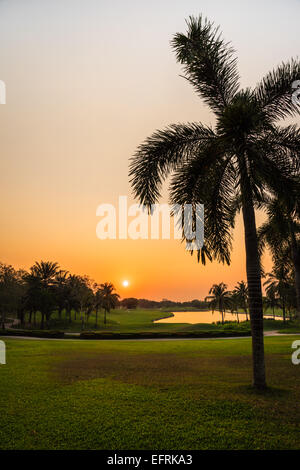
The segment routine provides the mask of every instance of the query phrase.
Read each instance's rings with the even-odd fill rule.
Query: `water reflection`
[[[193,311],[191,312],[187,311],[185,312],[173,312],[174,317],[171,317],[155,321],[155,323],[184,323],[195,324],[200,323],[211,324],[215,322],[222,321],[222,317],[220,312],[216,311],[215,312],[209,311],[199,311],[197,312]],[[226,311],[224,321],[237,321],[237,315]],[[240,322],[246,321],[246,313],[239,313],[238,316]],[[265,315],[264,318],[273,318],[273,316]],[[281,317],[275,317],[276,320],[281,320]]]

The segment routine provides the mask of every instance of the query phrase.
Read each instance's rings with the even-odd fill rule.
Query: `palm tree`
[[[283,129],[276,124],[279,119],[299,114],[300,108],[291,101],[291,85],[300,75],[300,62],[293,59],[267,74],[254,90],[240,90],[236,61],[233,49],[226,44],[213,24],[201,17],[190,17],[187,23],[187,34],[175,34],[172,43],[178,60],[184,67],[185,77],[216,115],[215,130],[200,123],[174,124],[161,131],[157,131],[140,146],[132,160],[129,174],[135,195],[141,204],[146,204],[149,208],[159,200],[162,182],[170,173],[174,172],[170,187],[171,203],[182,205],[186,203],[195,204],[199,202],[205,204],[205,224],[204,228],[205,242],[202,248],[197,250],[198,257],[204,264],[206,258],[230,263],[232,231],[237,210],[241,204],[245,231],[246,265],[252,335],[253,383],[256,388],[266,387],[265,374],[261,277],[254,206],[265,196],[266,190],[271,189],[277,193],[293,190],[295,182],[294,174],[299,165],[300,130],[293,125]]]
[[[246,321],[248,321],[248,289],[246,283],[243,281],[239,282],[238,282],[237,286],[234,288],[233,292],[236,296],[238,301],[238,305],[243,309],[246,315]]]
[[[104,325],[106,325],[106,316],[110,311],[110,310],[115,308],[118,302],[119,296],[118,294],[114,292],[115,288],[112,283],[107,282],[100,285],[101,294],[101,304],[104,310]]]
[[[286,307],[288,292],[290,288],[290,281],[288,276],[289,272],[289,269],[285,263],[282,261],[276,265],[275,265],[272,272],[267,274],[268,279],[263,283],[266,288],[266,293],[270,295],[274,293],[277,294],[280,300],[283,314],[283,321],[286,322]]]
[[[18,296],[17,294],[19,281],[17,272],[11,265],[7,265],[0,262],[0,309],[2,329],[5,329],[6,317],[7,313],[14,313],[17,311],[18,301]]]
[[[97,284],[94,285],[95,292],[94,297],[95,297],[94,302],[96,317],[95,328],[99,327],[98,326],[98,313],[101,308],[102,308],[103,300],[103,292],[101,288],[102,287]]]
[[[235,313],[237,317],[237,321],[239,324],[239,311],[238,313],[239,305],[239,301],[238,297],[236,293],[232,292],[230,297],[231,303],[230,307],[230,311],[232,314]]]
[[[59,268],[58,263],[54,262],[46,261],[43,261],[39,262],[35,262],[35,263],[30,269],[32,274],[33,274],[39,278],[44,285],[54,284],[55,277],[57,276],[60,271]]]
[[[48,327],[51,314],[53,311],[56,304],[55,291],[56,277],[60,271],[57,262],[43,261],[40,262],[36,262],[30,269],[30,273],[26,276],[26,280],[28,287],[28,303],[33,306],[41,312],[41,329],[44,329],[45,320]]]
[[[92,288],[92,282],[88,276],[76,276],[76,290],[74,294],[77,305],[78,304],[81,322],[81,329],[83,330],[85,326],[85,319],[88,322],[89,317],[92,311],[94,303],[94,294]]]
[[[81,277],[77,275],[70,274],[67,279],[66,284],[66,320],[68,319],[69,323],[73,322],[72,321],[72,309],[74,312],[74,318],[76,322],[76,313],[80,311],[80,305],[79,296],[80,288],[82,284]]]
[[[222,324],[224,324],[224,316],[226,309],[230,309],[231,305],[231,293],[227,289],[227,285],[223,283],[215,284],[210,288],[209,293],[210,295],[205,298],[205,301],[209,300],[209,305],[213,313],[217,309],[219,310],[222,316]]]
[[[68,271],[62,270],[60,270],[55,276],[55,293],[56,301],[58,309],[58,314],[59,320],[61,320],[62,312],[64,308],[65,308],[67,304],[68,294],[69,290],[68,289]]]
[[[266,290],[266,296],[263,300],[263,302],[264,310],[271,309],[272,309],[273,315],[273,319],[275,319],[275,309],[276,307],[280,307],[279,298],[278,300],[276,290],[273,286]]]
[[[267,244],[270,249],[275,263],[278,256],[279,246],[281,254],[284,253],[285,263],[288,259],[293,265],[297,305],[297,316],[300,320],[300,220],[299,215],[293,207],[289,209],[283,200],[275,197],[269,200],[266,206],[268,220],[259,228],[258,233],[259,248],[262,253]]]

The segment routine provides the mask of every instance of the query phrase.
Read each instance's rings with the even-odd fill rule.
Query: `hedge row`
[[[62,331],[46,330],[29,330],[15,329],[13,330],[0,330],[0,336],[24,336],[28,337],[47,338],[64,338],[64,332]]]
[[[227,329],[224,331],[209,330],[198,332],[190,331],[192,332],[151,332],[129,333],[105,332],[98,333],[96,332],[82,332],[79,336],[70,334],[65,335],[63,331],[41,330],[25,330],[18,329],[14,330],[0,330],[0,336],[23,336],[41,338],[52,338],[83,339],[99,340],[112,339],[131,339],[180,338],[211,338],[226,337],[249,336],[251,335],[250,329],[248,330],[239,331]]]
[[[231,330],[221,331],[210,330],[198,332],[156,332],[126,333],[112,333],[82,332],[79,337],[82,339],[139,339],[170,338],[210,338],[242,336],[250,336],[252,331],[248,330],[240,331]]]

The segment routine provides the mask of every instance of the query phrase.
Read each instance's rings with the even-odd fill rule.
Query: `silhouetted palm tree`
[[[270,286],[270,287],[266,292],[266,296],[263,300],[263,304],[264,310],[271,309],[273,314],[273,319],[275,319],[275,309],[276,307],[280,307],[280,303],[278,298],[277,295],[276,288]]]
[[[239,307],[241,307],[244,311],[246,315],[246,321],[248,321],[248,289],[246,284],[244,281],[240,281],[234,289],[233,292],[236,296],[238,301]]]
[[[209,293],[210,295],[205,298],[205,301],[209,300],[209,305],[213,313],[217,308],[220,312],[222,317],[222,324],[224,324],[224,316],[226,309],[230,309],[231,305],[231,293],[227,289],[227,285],[223,283],[215,284],[210,288]]]
[[[85,326],[85,319],[88,322],[89,317],[92,311],[94,304],[94,294],[92,288],[92,282],[88,276],[75,276],[75,284],[76,288],[73,294],[75,302],[78,304],[81,322],[81,329],[83,330]]]
[[[60,321],[61,319],[63,309],[65,309],[67,305],[69,289],[68,288],[68,271],[62,270],[60,270],[56,275],[54,280],[55,284],[55,296],[58,309],[58,315]]]
[[[18,304],[18,293],[17,295],[19,281],[18,272],[10,265],[5,264],[0,262],[0,313],[1,317],[2,329],[5,329],[6,315],[10,313],[16,312]]]
[[[59,267],[58,263],[54,262],[46,261],[43,261],[39,262],[35,262],[35,263],[30,269],[32,274],[33,274],[39,278],[45,285],[53,285],[54,283],[55,278],[59,272]]]
[[[235,292],[231,292],[230,301],[231,301],[230,310],[230,311],[232,314],[235,313],[237,317],[237,321],[239,324],[239,300],[237,295]]]
[[[29,304],[41,311],[41,329],[44,329],[45,320],[48,327],[51,314],[56,306],[55,291],[55,279],[59,271],[59,267],[56,262],[44,261],[37,262],[30,268],[30,272],[26,278],[26,281],[28,285],[28,296],[27,300]]]
[[[266,244],[270,248],[274,262],[278,257],[278,253],[284,254],[285,262],[289,259],[293,265],[297,304],[297,316],[300,320],[300,222],[299,215],[293,206],[289,209],[284,200],[277,198],[273,198],[268,201],[266,208],[268,219],[258,230],[259,247],[262,252]]]
[[[289,277],[288,279],[289,270],[287,266],[284,262],[280,262],[280,264],[276,265],[271,273],[267,273],[267,277],[268,279],[263,283],[266,288],[267,295],[269,292],[277,294],[280,300],[283,314],[283,321],[286,322],[286,298],[287,298],[291,283]]]
[[[100,285],[101,294],[101,303],[102,307],[104,310],[104,323],[106,326],[106,317],[107,313],[109,313],[111,309],[115,308],[118,302],[119,296],[118,294],[114,292],[115,288],[112,283],[107,283],[107,282]]]
[[[102,287],[97,284],[95,284],[94,287],[95,291],[94,298],[94,304],[96,317],[95,328],[99,327],[98,326],[98,314],[101,309],[103,305],[103,292],[101,288]]]
[[[203,203],[205,207],[205,244],[198,250],[198,260],[213,259],[229,263],[233,228],[236,211],[241,203],[245,232],[246,264],[252,335],[253,369],[253,383],[256,388],[265,388],[265,376],[261,277],[254,208],[256,202],[264,198],[266,189],[272,189],[276,194],[294,188],[294,175],[299,165],[299,130],[294,126],[282,128],[275,124],[277,120],[298,114],[300,109],[291,99],[292,83],[300,77],[300,63],[293,60],[282,64],[263,79],[253,91],[239,89],[239,77],[233,50],[223,41],[214,25],[201,17],[190,17],[187,23],[187,34],[175,34],[172,43],[178,61],[184,65],[185,77],[215,113],[216,117],[215,130],[200,123],[174,124],[164,130],[156,132],[141,145],[131,163],[130,174],[135,196],[150,208],[159,199],[162,182],[173,171],[170,189],[172,203],[181,205],[187,203]]]

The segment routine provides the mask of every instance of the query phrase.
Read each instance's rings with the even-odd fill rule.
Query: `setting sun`
[[[129,281],[128,280],[124,280],[122,283],[123,287],[128,287],[129,285]]]

